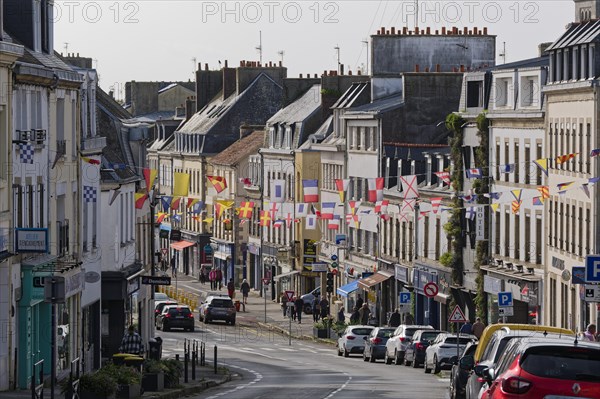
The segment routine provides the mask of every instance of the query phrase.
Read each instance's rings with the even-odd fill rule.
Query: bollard
[[[215,345],[214,348],[214,373],[217,374],[217,345]]]
[[[194,340],[192,348],[192,355],[191,364],[192,380],[195,381],[196,363],[196,341]]]
[[[202,366],[206,366],[205,357],[205,343],[203,342],[201,342],[201,346],[200,351],[201,349],[200,358],[200,365]]]
[[[184,345],[184,382],[188,384],[188,373],[189,355],[189,344],[185,338]]]

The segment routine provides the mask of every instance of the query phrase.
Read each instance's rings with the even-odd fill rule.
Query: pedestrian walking
[[[280,295],[280,300],[283,313],[283,317],[286,317],[287,313],[287,303],[288,301],[287,296],[283,291]]]
[[[206,279],[205,281],[204,267],[201,267],[199,274],[199,280],[204,286]]]
[[[322,319],[326,318],[329,314],[329,303],[325,297],[324,295],[319,303],[321,319]]]
[[[319,297],[315,297],[312,304],[312,310],[313,320],[314,322],[318,322],[320,317],[320,304],[318,298]]]
[[[295,300],[294,305],[296,311],[296,315],[298,320],[298,323],[301,324],[302,315],[304,304],[303,300],[299,297],[298,296]]]
[[[357,307],[355,307],[350,317],[350,324],[358,324],[360,320],[360,315],[359,308]]]
[[[361,309],[363,305],[364,301],[360,294],[358,294],[355,306],[359,309]]]
[[[363,304],[359,311],[359,316],[361,325],[368,325],[369,317],[371,313],[367,303],[363,303]]]
[[[597,329],[595,324],[592,323],[588,325],[586,330],[583,334],[583,339],[586,341],[596,342],[597,338]]]
[[[172,257],[171,260],[171,267],[172,277],[175,278],[177,277],[177,268],[176,261],[175,257]]]
[[[483,323],[482,322],[480,317],[476,317],[476,321],[472,326],[472,334],[476,336],[478,340],[481,336],[485,328],[485,324]]]
[[[345,309],[343,305],[342,305],[339,310],[338,312],[337,319],[338,323],[345,323]]]
[[[389,327],[398,327],[401,323],[401,316],[398,309],[395,309],[393,313],[390,316],[388,323]]]
[[[143,346],[141,337],[135,330],[133,325],[128,326],[128,330],[123,337],[119,349],[119,353],[126,353],[138,355],[143,355]]]
[[[408,313],[405,316],[405,320],[404,324],[411,325],[413,325],[415,323],[414,316],[412,314]]]
[[[235,297],[235,287],[234,283],[233,278],[230,278],[229,282],[227,284],[227,288],[229,297],[233,300]]]
[[[244,304],[247,304],[247,301],[250,289],[250,286],[246,279],[243,279],[240,289],[241,293],[242,293],[243,301]]]
[[[212,269],[209,273],[209,278],[211,290],[216,290],[216,270]]]
[[[217,286],[219,291],[222,289],[222,285],[223,275],[221,270],[219,269],[218,268],[215,272],[215,277],[216,281],[215,285],[215,289],[217,289]]]
[[[461,334],[472,334],[472,325],[470,321],[468,320],[467,319],[466,323],[461,326],[460,331]]]

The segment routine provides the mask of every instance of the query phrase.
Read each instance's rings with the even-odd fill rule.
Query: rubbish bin
[[[238,300],[237,299],[234,303],[237,313],[238,312],[240,311],[241,302]]]
[[[149,358],[155,360],[160,360],[162,356],[162,338],[160,337],[154,337],[156,338],[151,338],[148,343],[149,345]]]

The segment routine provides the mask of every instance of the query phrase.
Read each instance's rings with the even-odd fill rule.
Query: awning
[[[218,251],[216,252],[215,252],[213,256],[218,259],[226,261],[231,258],[231,256],[230,254]]]
[[[359,288],[366,289],[368,289],[392,277],[392,275],[385,272],[380,271],[368,277],[358,280],[358,284]]]
[[[275,280],[279,280],[280,278],[289,277],[296,274],[300,273],[300,271],[295,270],[290,272],[280,274],[275,276],[273,279]]]
[[[175,242],[170,244],[170,247],[176,250],[180,251],[188,247],[195,245],[195,243],[183,240],[181,241]]]
[[[357,290],[358,288],[358,280],[356,280],[352,282],[343,286],[337,288],[337,293],[341,296],[346,297],[351,293]]]

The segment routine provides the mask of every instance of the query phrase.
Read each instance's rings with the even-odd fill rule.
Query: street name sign
[[[506,306],[504,307],[499,307],[498,311],[498,315],[501,317],[512,316],[514,315],[514,308],[511,306]]]
[[[141,283],[144,285],[171,285],[171,277],[163,276],[141,276]]]
[[[498,306],[501,307],[513,306],[513,297],[511,292],[499,292],[498,295]]]

